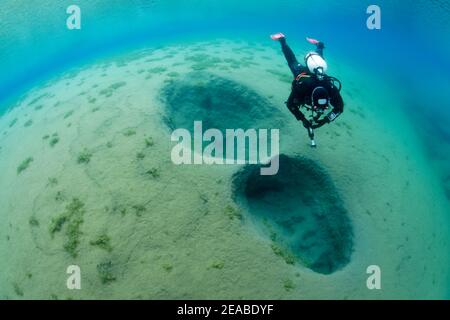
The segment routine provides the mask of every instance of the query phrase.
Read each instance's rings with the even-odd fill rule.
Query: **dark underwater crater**
[[[293,260],[287,263],[298,262],[316,272],[323,274],[330,274],[342,268],[349,263],[353,249],[353,236],[352,225],[344,205],[329,174],[319,165],[315,161],[300,157],[294,158],[281,154],[278,174],[273,176],[261,176],[259,165],[248,165],[244,167],[233,176],[233,198],[242,207],[254,225],[273,241],[274,252],[285,257],[289,255]],[[288,253],[282,253],[284,249]]]
[[[166,111],[165,121],[169,128],[173,130],[179,128],[192,129],[194,121],[203,121],[203,128],[215,128],[221,130],[229,129],[266,128],[280,128],[282,124],[279,118],[281,113],[269,100],[250,88],[235,81],[204,72],[193,72],[167,84],[161,89],[161,97],[165,105]]]

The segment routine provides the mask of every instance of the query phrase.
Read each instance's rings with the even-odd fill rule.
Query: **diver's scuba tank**
[[[327,62],[316,52],[313,51],[308,53],[305,57],[305,63],[307,66],[310,73],[317,77],[317,79],[321,81],[323,80],[330,81],[332,85],[337,88],[340,93],[342,88],[342,84],[337,78],[326,75],[328,67]]]
[[[305,63],[309,70],[312,74],[320,75],[324,75],[326,72],[328,67],[326,61],[316,52],[309,52],[305,57]]]

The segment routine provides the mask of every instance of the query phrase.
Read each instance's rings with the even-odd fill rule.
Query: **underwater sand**
[[[342,80],[346,111],[336,122],[317,131],[316,136],[319,147],[315,150],[309,148],[306,134],[284,105],[290,89],[290,74],[278,47],[223,40],[212,42],[145,50],[99,62],[83,69],[73,70],[31,91],[0,119],[0,217],[0,298],[5,299],[191,299],[375,299],[448,298],[449,272],[448,203],[416,137],[395,104],[395,93],[382,86],[380,79],[363,77],[363,71],[349,69],[345,60],[329,59],[330,72]],[[303,168],[304,172],[289,181],[290,193],[283,191],[283,180],[277,181],[281,190],[260,196],[258,187],[268,181],[246,180],[252,169],[244,166],[174,166],[170,160],[170,123],[193,117],[187,109],[166,106],[173,86],[191,85],[198,75],[199,85],[220,94],[226,91],[206,79],[216,77],[244,95],[255,95],[261,102],[263,118],[255,120],[252,113],[242,110],[242,125],[281,126],[281,153],[286,156],[286,178]],[[298,194],[302,203],[286,203],[286,210],[308,215],[302,224],[296,213],[276,223],[276,207],[269,202],[294,198]],[[382,272],[382,291],[371,291],[366,288],[366,267],[373,264],[380,265]],[[80,265],[82,274],[82,290],[72,291],[66,288],[66,267],[73,264]],[[317,252],[313,244],[297,251],[295,236],[307,244],[307,237],[321,243]],[[221,119],[212,119],[227,127],[229,112]],[[255,187],[255,194],[242,191],[246,186]],[[293,225],[298,229],[289,231],[284,225]]]

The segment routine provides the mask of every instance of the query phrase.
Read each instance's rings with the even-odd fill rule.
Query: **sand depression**
[[[330,176],[314,161],[302,157],[296,158],[280,155],[280,172],[274,176],[260,176],[258,166],[247,166],[233,176],[234,195],[236,202],[245,207],[250,219],[258,229],[271,238],[275,244],[274,250],[284,257],[289,264],[297,261],[316,272],[324,274],[330,274],[342,268],[350,261],[353,245],[353,237],[352,226],[343,203],[339,196]]]

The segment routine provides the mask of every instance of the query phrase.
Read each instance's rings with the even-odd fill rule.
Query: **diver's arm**
[[[286,104],[291,113],[293,114],[298,121],[302,121],[304,127],[307,128],[311,127],[311,125],[310,121],[306,119],[305,115],[301,112],[298,104],[295,97],[296,94],[293,90],[290,95]]]
[[[338,97],[334,102],[332,97],[331,101],[331,105],[333,106],[332,112],[331,110],[325,117],[327,123],[333,122],[336,118],[342,114],[344,110],[344,104],[342,99],[340,95],[338,95]]]
[[[344,109],[344,103],[339,91],[336,87],[333,87],[330,102],[333,107],[333,109],[326,117],[329,121],[330,122],[334,121],[339,115],[343,113]]]

